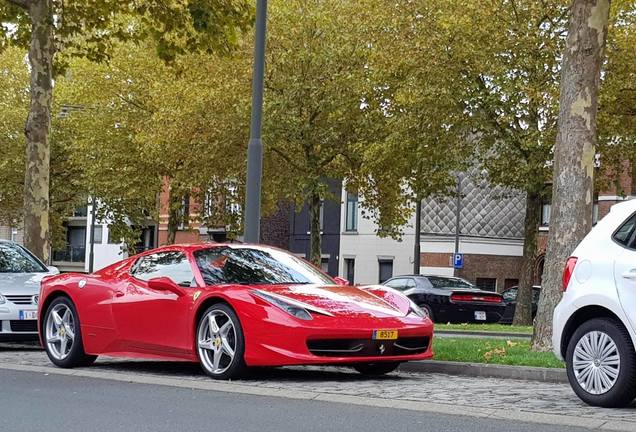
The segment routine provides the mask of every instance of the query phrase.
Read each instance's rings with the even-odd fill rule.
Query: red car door
[[[131,268],[129,274],[123,277],[119,289],[115,291],[112,307],[116,327],[124,349],[128,351],[174,357],[186,357],[191,354],[192,344],[192,295],[180,295],[171,292],[154,290],[148,287],[147,280],[158,277],[168,277],[181,286],[196,287],[191,266],[184,252],[176,250],[166,251],[140,257]]]

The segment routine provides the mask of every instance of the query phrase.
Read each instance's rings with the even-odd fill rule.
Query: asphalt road
[[[26,432],[57,431],[70,432],[133,431],[137,432],[188,431],[230,431],[251,432],[344,431],[385,432],[395,431],[476,432],[562,432],[579,431],[584,429],[510,421],[447,415],[307,400],[295,400],[291,399],[128,383],[97,379],[49,374],[0,370],[0,430],[8,432]]]

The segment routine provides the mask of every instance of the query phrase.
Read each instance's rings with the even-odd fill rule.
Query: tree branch
[[[16,6],[20,7],[24,9],[28,9],[29,5],[29,0],[6,0],[10,3]]]

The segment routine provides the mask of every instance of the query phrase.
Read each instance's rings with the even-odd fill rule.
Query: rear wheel
[[[200,363],[205,373],[216,379],[225,379],[236,378],[244,374],[247,370],[244,360],[244,341],[243,332],[238,318],[233,310],[225,304],[215,304],[207,309],[202,315],[197,326],[197,351]]]
[[[373,375],[377,376],[386,374],[392,372],[397,369],[401,362],[379,362],[377,363],[362,363],[354,365],[353,368],[360,373],[364,375]]]
[[[636,397],[636,353],[630,337],[626,329],[619,323],[609,318],[596,318],[583,323],[574,333],[568,345],[566,356],[567,375],[571,385],[576,394],[585,402],[591,405],[606,407],[619,407],[627,405]]]
[[[71,300],[66,297],[57,297],[50,305],[47,310],[45,317],[43,333],[44,345],[49,359],[57,366],[64,368],[69,368],[88,365],[92,363],[96,360],[97,356],[91,355],[87,355],[84,350],[79,318],[75,307]]]

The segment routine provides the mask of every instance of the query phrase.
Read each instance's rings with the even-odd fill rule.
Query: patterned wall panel
[[[522,192],[491,185],[486,181],[478,177],[479,172],[475,171],[461,175],[461,200],[460,235],[497,238],[523,238],[523,226],[525,214],[525,197]],[[429,234],[454,235],[456,219],[456,198],[451,197],[444,199],[427,199],[422,202],[422,233]]]

